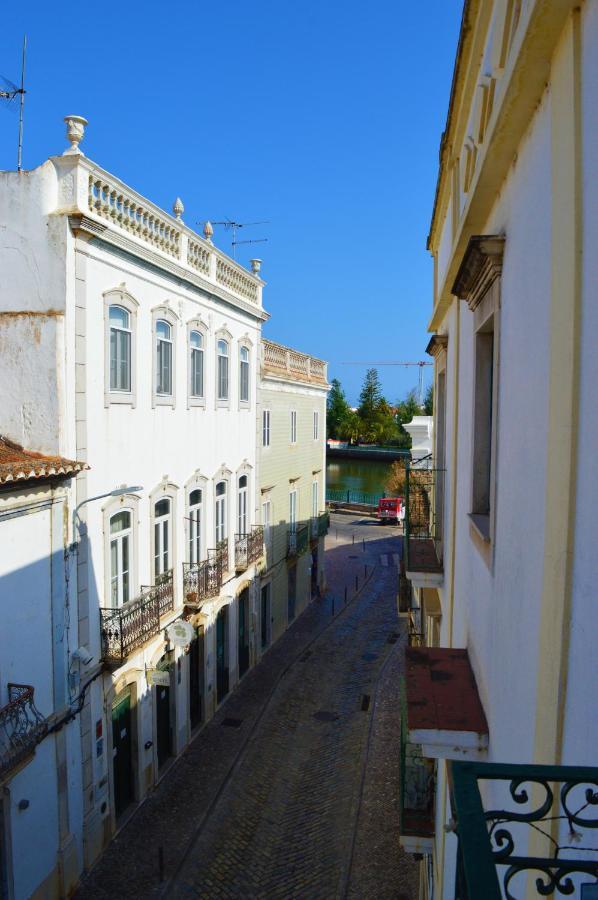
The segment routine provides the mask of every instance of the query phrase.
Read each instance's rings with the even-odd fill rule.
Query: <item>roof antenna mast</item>
[[[20,172],[22,168],[22,153],[23,131],[24,101],[25,91],[24,86],[26,57],[27,37],[25,34],[23,40],[21,77],[20,96],[19,127],[18,138],[18,148],[17,171]]]

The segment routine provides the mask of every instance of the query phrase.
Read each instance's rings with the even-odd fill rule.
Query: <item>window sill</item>
[[[239,409],[242,410],[248,410],[252,407],[250,401],[239,401]]]
[[[130,392],[125,392],[107,391],[105,394],[105,406],[116,405],[123,405],[136,406],[136,397],[134,393]]]
[[[161,406],[169,406],[173,408],[175,407],[175,397],[171,395],[161,395],[155,394],[153,398],[152,407]]]
[[[490,516],[486,514],[482,514],[470,513],[469,516],[470,521],[477,535],[486,543],[490,543]]]
[[[205,410],[206,405],[205,398],[189,396],[187,404],[189,408],[204,408]]]

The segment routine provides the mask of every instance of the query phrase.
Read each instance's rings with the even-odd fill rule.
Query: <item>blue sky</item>
[[[179,194],[185,205],[184,219],[192,228],[207,219],[270,220],[268,225],[244,229],[241,237],[268,237],[268,243],[238,247],[241,262],[256,254],[264,259],[265,305],[272,317],[264,332],[269,337],[330,361],[329,374],[340,378],[351,402],[356,401],[365,367],[340,365],[343,360],[423,360],[432,294],[432,265],[425,247],[435,186],[440,135],[445,122],[462,0],[434,0],[418,4],[389,0],[366,4],[348,0],[289,3],[241,0],[164,3],[111,2],[62,7],[37,1],[13,5],[0,33],[0,74],[19,81],[22,34],[28,34],[24,168],[32,168],[65,147],[63,115],[82,114],[90,120],[83,147],[87,155],[168,211]],[[0,109],[0,169],[16,168],[17,118]],[[417,382],[417,369],[380,367],[383,388],[392,402]],[[215,242],[230,253],[230,234],[216,227]]]

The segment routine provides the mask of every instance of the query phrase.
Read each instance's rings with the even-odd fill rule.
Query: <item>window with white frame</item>
[[[245,536],[247,533],[247,509],[248,487],[248,475],[241,475],[238,480],[238,497],[237,520],[237,532],[239,536]]]
[[[131,592],[131,556],[132,522],[131,512],[127,510],[121,510],[110,517],[109,521],[110,543],[110,603],[113,608],[117,608],[128,602]]]
[[[229,397],[229,344],[225,339],[221,338],[217,342],[217,399],[220,401],[228,401]]]
[[[227,538],[227,517],[226,515],[227,485],[225,481],[221,481],[216,484],[215,493],[216,497],[215,504],[215,523],[216,543],[218,544]]]
[[[319,513],[319,486],[317,481],[312,481],[312,517],[317,517]]]
[[[297,489],[290,490],[289,499],[289,528],[291,532],[295,532],[297,524]]]
[[[110,338],[110,358],[109,362],[110,376],[110,391],[131,392],[131,332],[130,313],[120,305],[110,305],[109,310]]]
[[[188,562],[192,565],[199,563],[201,559],[202,519],[203,505],[203,494],[201,489],[194,489],[189,494],[188,538]]]
[[[269,549],[271,537],[271,501],[267,500],[262,505],[262,521],[264,541],[267,549]]]
[[[290,443],[296,443],[297,439],[297,413],[294,409],[290,414]]]
[[[262,444],[265,448],[270,446],[270,410],[264,409],[262,413]]]
[[[313,439],[318,441],[319,433],[319,412],[314,410],[313,415]]]
[[[200,331],[194,329],[189,332],[189,352],[190,356],[189,361],[190,382],[189,389],[191,398],[200,399],[204,399],[204,338]]]
[[[250,395],[250,353],[247,347],[241,345],[239,353],[239,403],[249,403]]]
[[[172,327],[165,319],[158,319],[155,326],[156,338],[156,394],[170,397],[173,393],[173,352]]]
[[[169,570],[171,557],[170,551],[171,539],[171,502],[169,498],[162,498],[154,504],[154,576],[158,577]]]

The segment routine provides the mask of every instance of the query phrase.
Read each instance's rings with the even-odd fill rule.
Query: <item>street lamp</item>
[[[143,486],[127,486],[116,488],[111,491],[85,499],[76,506],[73,512],[73,517],[72,526],[74,539],[77,529],[78,510],[85,505],[93,501],[106,498],[120,496],[129,493],[135,493],[143,491]],[[70,547],[71,550],[78,549],[79,541],[73,539],[73,542]]]

